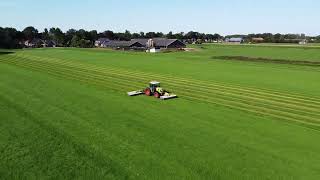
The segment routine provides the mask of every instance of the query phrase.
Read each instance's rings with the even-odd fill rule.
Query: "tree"
[[[145,33],[144,32],[140,32],[140,38],[146,38],[145,35]]]
[[[132,36],[133,39],[136,39],[141,38],[140,34],[138,33],[133,33]]]
[[[79,35],[74,35],[71,40],[70,45],[72,47],[80,47],[80,43],[81,37],[77,36]]]
[[[103,36],[102,37],[110,39],[110,40],[114,40],[115,39],[115,35],[113,31],[107,30],[108,31],[104,31],[102,34]]]
[[[24,36],[26,40],[31,40],[38,37],[38,30],[31,26],[27,27],[23,30],[23,32]]]
[[[198,39],[199,39],[199,34],[200,33],[191,31],[189,32],[185,35],[186,40],[187,39],[191,39],[190,40],[194,41]]]
[[[89,40],[84,39],[82,38],[78,35],[74,35],[71,41],[70,46],[72,47],[87,48],[88,48],[92,47],[92,42]]]
[[[146,33],[145,37],[148,38],[152,38],[156,37],[156,33],[154,32],[150,32]]]
[[[64,43],[64,46],[71,46],[71,42],[72,38],[76,35],[76,30],[74,29],[70,29],[65,33],[65,37],[63,45]]]
[[[284,41],[283,35],[282,35],[279,33],[278,33],[274,35],[274,41],[275,43],[279,43]]]
[[[166,33],[166,38],[170,39],[174,39],[176,37],[174,36],[172,31],[170,31],[167,35]]]
[[[43,40],[49,40],[50,39],[48,29],[46,28],[45,28],[43,33],[42,31],[41,38]]]
[[[98,34],[96,30],[93,30],[89,32],[90,38],[89,36],[89,40],[94,41],[98,39]]]
[[[174,38],[176,39],[180,39],[180,40],[184,39],[184,32],[182,32],[174,34]]]
[[[19,41],[22,39],[19,39],[19,34],[17,30],[13,28],[0,28],[0,48],[11,49],[15,48],[19,48],[20,46]]]
[[[127,40],[131,40],[132,39],[132,35],[131,35],[130,31],[126,30],[124,34],[124,38]]]
[[[157,32],[155,35],[156,38],[160,38],[165,37],[163,33],[161,32]]]
[[[55,41],[58,46],[63,46],[65,41],[65,36],[63,32],[58,28],[50,28],[49,33],[50,38]]]

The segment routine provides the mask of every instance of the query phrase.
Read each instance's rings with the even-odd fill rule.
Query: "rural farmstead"
[[[95,44],[96,47],[109,48],[115,48],[134,49],[148,49],[152,48],[159,49],[181,49],[186,47],[186,44],[185,44],[179,40],[175,39],[160,38],[146,39],[133,39],[130,41],[120,41],[110,40],[105,38],[101,38],[96,41]]]

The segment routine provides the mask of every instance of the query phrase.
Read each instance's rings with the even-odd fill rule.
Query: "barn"
[[[98,47],[110,48],[119,49],[135,49],[140,50],[159,49],[181,49],[186,47],[186,45],[181,41],[177,39],[158,38],[154,38],[152,39],[133,39],[130,41],[126,41],[108,40],[100,39],[96,41],[96,45],[98,45]]]
[[[146,49],[150,48],[163,49],[173,48],[178,49],[184,48],[187,46],[183,42],[177,39],[158,38],[157,38],[154,38],[150,39],[132,39],[132,41],[134,41],[138,42],[146,47]]]
[[[184,48],[187,46],[184,43],[177,39],[173,39],[159,38],[155,38],[153,39],[155,46],[154,44],[155,48],[175,48],[177,49]]]
[[[136,41],[106,41],[101,44],[102,47],[107,47],[117,49],[142,49],[146,46]]]

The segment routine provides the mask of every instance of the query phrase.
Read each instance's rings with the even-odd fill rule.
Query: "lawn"
[[[320,67],[299,65],[254,62],[226,61],[214,59],[218,56],[243,56],[260,58],[289,59],[296,61],[320,61],[320,49],[315,48],[248,46],[199,45],[196,52],[188,52],[149,54],[138,52],[128,52],[94,49],[77,49],[67,48],[18,50],[11,54],[0,53],[0,179],[86,179],[90,178],[103,179],[320,179],[320,144],[316,142],[320,137]],[[146,96],[128,97],[125,92],[144,88],[150,80],[157,80],[162,82],[163,87],[177,94],[180,98],[167,101],[162,101]]]

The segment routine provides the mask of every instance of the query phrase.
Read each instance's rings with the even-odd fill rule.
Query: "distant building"
[[[153,38],[151,39],[132,39],[132,41],[136,41],[144,45],[145,47],[150,49],[151,48],[161,49],[161,48],[165,49],[172,48],[178,49],[185,48],[186,46],[186,44],[181,41],[177,39],[158,38]]]
[[[127,49],[146,50],[150,50],[155,52],[159,52],[161,48],[162,49],[181,49],[186,47],[186,45],[181,41],[177,39],[158,38],[154,38],[152,39],[133,39],[130,41],[116,41],[112,40],[100,39],[95,42],[96,47],[100,47],[118,49]]]
[[[259,37],[257,38],[252,38],[251,41],[253,43],[260,43],[264,42],[264,38]]]
[[[36,38],[34,39],[25,41],[24,44],[25,47],[30,48],[39,48],[44,46],[42,45],[46,43],[42,40],[38,38]]]
[[[96,40],[94,45],[96,46],[94,47],[103,47],[103,44],[110,42],[111,40],[107,38],[98,38],[100,39]]]
[[[179,49],[184,48],[187,46],[184,43],[177,39],[173,39],[159,38],[155,38],[151,40],[155,41],[154,42],[154,47],[157,48],[172,48]]]
[[[233,44],[241,44],[243,42],[243,38],[227,38],[225,41],[225,42]]]
[[[56,47],[57,45],[55,41],[51,40],[46,40],[42,42],[45,42],[41,45],[44,47]]]
[[[101,48],[102,47],[117,49],[144,49],[145,47],[146,46],[136,41],[132,41],[132,40],[130,41],[106,41],[101,44]]]
[[[36,38],[32,40],[28,40],[23,43],[24,46],[28,48],[39,48],[52,47],[56,47],[57,45],[55,41],[51,40],[44,40],[37,38]]]
[[[299,41],[299,44],[301,45],[305,45],[309,42],[305,39],[303,39]]]

